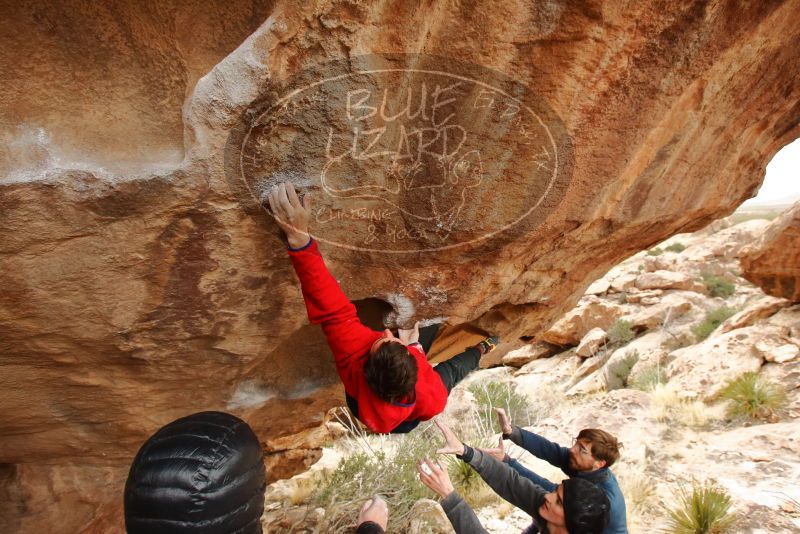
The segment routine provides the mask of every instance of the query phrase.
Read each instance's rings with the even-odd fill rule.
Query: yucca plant
[[[685,487],[680,490],[677,496],[677,503],[669,512],[668,522],[666,532],[673,534],[721,534],[731,527],[735,519],[731,512],[732,500],[726,491],[712,483],[708,482],[701,484],[694,482],[690,492]]]
[[[721,398],[729,401],[727,414],[731,417],[741,417],[753,419],[769,419],[773,417],[783,409],[787,400],[786,392],[783,387],[762,377],[758,373],[748,372],[728,382],[720,393]]]
[[[467,463],[451,455],[446,455],[441,459],[447,468],[454,487],[472,507],[481,507],[490,502],[499,499],[496,495],[475,470]],[[497,447],[497,443],[485,438],[471,440],[470,446],[484,449]]]

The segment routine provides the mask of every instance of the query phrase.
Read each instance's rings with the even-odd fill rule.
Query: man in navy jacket
[[[605,491],[610,503],[610,520],[603,534],[627,534],[626,509],[624,498],[616,478],[609,469],[619,457],[620,444],[614,436],[602,430],[596,429],[584,429],[580,431],[571,448],[563,447],[536,434],[513,425],[503,409],[496,409],[504,439],[508,439],[525,450],[559,468],[570,478],[579,478],[590,481]],[[547,491],[554,491],[558,484],[542,477],[505,454],[502,447],[487,452],[506,462],[521,475],[529,479]]]

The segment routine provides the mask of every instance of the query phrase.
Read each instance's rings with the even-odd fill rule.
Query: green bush
[[[736,310],[727,306],[723,306],[707,312],[704,320],[692,327],[692,331],[699,341],[706,339],[716,328],[726,320],[735,314]]]
[[[529,426],[533,420],[529,407],[527,399],[516,391],[516,386],[511,382],[492,381],[485,383],[473,383],[468,389],[475,397],[480,427],[499,434],[500,430],[494,408],[503,408],[516,426]]]
[[[676,242],[666,247],[665,250],[671,252],[680,253],[684,251],[687,247],[681,243],[680,242]]]
[[[734,294],[735,290],[735,285],[724,278],[710,273],[702,273],[702,279],[710,295],[714,297],[727,298]]]
[[[345,457],[333,472],[324,477],[310,498],[312,506],[326,508],[324,524],[320,526],[320,531],[335,533],[349,532],[363,502],[375,494],[380,494],[386,499],[391,511],[388,532],[404,532],[410,527],[411,517],[410,511],[415,502],[422,498],[432,498],[434,494],[419,482],[415,462],[424,457],[433,458],[441,440],[438,430],[428,427],[417,429],[411,433],[386,437],[386,447],[373,447],[365,436],[352,438],[362,451]]]
[[[663,254],[664,252],[665,251],[658,247],[656,247],[647,251],[647,255],[650,256],[659,256]]]
[[[659,365],[654,364],[645,368],[630,381],[630,387],[647,392],[654,390],[657,385],[667,383],[666,375],[663,368]]]
[[[612,346],[618,347],[627,344],[635,338],[635,332],[633,329],[633,323],[623,319],[617,319],[607,331],[608,339],[608,343]]]
[[[693,482],[691,492],[683,488],[678,495],[676,504],[669,512],[667,532],[674,534],[717,534],[725,532],[731,526],[735,519],[731,511],[732,502],[731,498],[725,490],[711,483],[698,484]]]
[[[638,361],[640,357],[638,350],[627,350],[623,355],[622,359],[613,362],[609,361],[606,365],[606,390],[620,389],[628,387],[628,378],[633,367]]]
[[[767,380],[757,373],[753,372],[748,372],[735,379],[729,381],[720,394],[721,398],[730,401],[728,405],[728,415],[732,417],[741,417],[753,419],[770,419],[778,413],[785,407],[787,400],[786,392],[781,385]]]

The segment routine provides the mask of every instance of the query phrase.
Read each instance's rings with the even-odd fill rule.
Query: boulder
[[[787,307],[791,304],[788,300],[765,295],[748,304],[745,308],[728,319],[720,325],[719,333],[725,333],[735,329],[750,326],[760,321],[772,316],[782,309]]]
[[[311,325],[279,229],[262,203],[269,188],[286,179],[314,198],[311,230],[333,275],[361,313],[382,300],[392,327],[422,318],[470,325],[506,339],[536,338],[576,305],[588,284],[622,260],[678,232],[693,231],[730,212],[759,188],[767,161],[790,138],[797,137],[800,57],[800,6],[795,2],[686,2],[681,4],[550,2],[541,8],[518,2],[377,3],[258,0],[155,2],[7,2],[0,18],[0,57],[3,117],[0,135],[0,413],[0,463],[16,494],[0,501],[0,531],[61,533],[118,531],[120,477],[143,441],[163,424],[197,410],[226,410],[246,418],[265,445],[272,477],[287,477],[313,462],[319,444],[313,436],[329,409],[342,403],[343,389],[319,326]],[[593,304],[599,316],[568,327],[558,343],[575,344],[593,327],[607,328],[620,314],[613,306]],[[64,499],[51,488],[81,487]]]
[[[771,325],[782,327],[788,330],[790,336],[796,339],[800,339],[800,305],[795,305],[788,308],[785,308],[768,318],[767,322]]]
[[[643,305],[650,305],[649,303],[653,302],[659,297],[664,294],[664,290],[658,289],[651,290],[647,290],[631,292],[626,295],[625,299],[625,303],[635,304],[640,303]],[[648,302],[641,302],[645,300]]]
[[[629,291],[636,288],[636,281],[639,275],[638,273],[625,273],[613,279],[610,284],[610,288],[614,291],[620,293]]]
[[[757,342],[771,335],[781,335],[781,328],[750,326],[710,338],[698,344],[673,351],[669,356],[671,361],[665,370],[671,384],[683,393],[691,396],[695,395],[704,400],[713,400],[727,382],[749,372],[758,372],[764,362],[763,358],[754,347]]]
[[[800,347],[792,343],[788,343],[786,337],[774,335],[775,336],[766,337],[755,343],[754,348],[766,362],[781,363],[786,363],[797,359],[800,354]]]
[[[602,295],[608,292],[611,285],[610,281],[605,278],[602,278],[595,281],[589,286],[585,292],[586,295]]]
[[[635,285],[637,289],[644,290],[663,289],[661,290],[672,289],[690,290],[700,292],[704,291],[703,287],[692,275],[685,273],[662,270],[652,272],[648,272],[640,275],[636,278]]]
[[[521,367],[530,362],[537,359],[548,357],[558,352],[558,347],[545,342],[537,342],[526,344],[522,347],[511,351],[505,354],[502,358],[502,365],[513,367]]]
[[[761,237],[742,251],[740,261],[744,277],[759,286],[767,293],[773,296],[788,299],[795,302],[800,302],[800,202],[797,202],[794,206],[775,219],[766,229]]]
[[[572,383],[578,369],[585,360],[575,355],[574,350],[569,350],[548,358],[539,359],[525,365],[516,372],[514,380],[517,385],[518,391],[535,399],[543,388],[563,388],[564,384]]]
[[[577,369],[573,377],[573,381],[579,381],[593,373],[602,367],[609,359],[609,353],[604,351],[588,358],[585,358]]]
[[[593,394],[604,390],[606,386],[601,370],[597,370],[582,378],[575,384],[567,389],[565,393],[566,396],[571,397]]]
[[[694,309],[693,302],[682,293],[670,293],[660,298],[652,296],[653,302],[647,305],[642,301],[643,306],[639,306],[635,307],[633,312],[625,315],[621,318],[632,323],[635,328],[639,330],[646,329],[653,329],[659,327],[666,321],[674,321],[679,320]]]
[[[662,255],[656,256],[645,256],[643,260],[644,271],[648,273],[664,270],[671,271],[676,270],[676,258],[671,255]]]
[[[711,228],[710,234],[699,243],[689,246],[682,254],[684,260],[703,265],[705,271],[710,271],[714,274],[722,274],[722,270],[714,272],[721,264],[738,259],[744,248],[760,237],[769,225],[769,221],[762,219],[753,219],[733,225],[729,219],[721,223],[715,221],[715,227]]]
[[[567,346],[576,346],[586,334],[594,328],[607,329],[623,314],[620,306],[602,300],[595,296],[588,296],[581,299],[577,307],[567,313],[540,336],[542,340],[556,345]]]
[[[594,328],[583,336],[576,350],[576,354],[581,357],[587,358],[596,354],[600,348],[604,345],[608,338],[606,331],[601,328]]]

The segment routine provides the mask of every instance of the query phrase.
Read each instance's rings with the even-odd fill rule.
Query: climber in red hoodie
[[[471,371],[477,369],[481,356],[496,347],[499,338],[491,337],[434,368],[427,361],[426,352],[433,340],[437,326],[423,328],[421,344],[418,324],[413,329],[399,330],[397,337],[388,328],[381,333],[371,329],[359,322],[355,307],[347,298],[325,265],[316,242],[309,234],[310,209],[308,196],[301,202],[292,184],[287,182],[276,187],[269,195],[269,204],[276,221],[287,236],[289,256],[300,281],[309,319],[312,323],[321,325],[333,354],[337,370],[345,388],[347,404],[355,416],[375,433],[398,433],[411,431],[420,421],[430,419],[444,410],[450,390]]]

